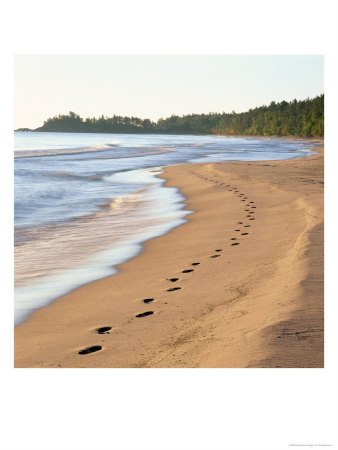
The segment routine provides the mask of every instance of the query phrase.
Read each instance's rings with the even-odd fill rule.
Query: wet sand
[[[323,231],[323,148],[315,148],[319,152],[308,158],[283,161],[207,163],[172,166],[165,169],[166,185],[178,187],[187,199],[187,208],[196,212],[188,216],[188,222],[165,235],[148,241],[140,255],[119,267],[119,274],[85,285],[60,298],[49,306],[36,311],[29,320],[15,328],[15,367],[202,367],[227,368],[262,367],[324,367]]]

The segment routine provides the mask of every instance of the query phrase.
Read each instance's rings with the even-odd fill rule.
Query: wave
[[[156,150],[152,149],[149,149],[149,151],[145,151],[128,155],[122,155],[124,156],[119,155],[109,156],[111,155],[105,156],[98,156],[97,159],[117,159],[122,160],[128,158],[130,158],[148,156],[166,153],[173,152],[175,148],[164,147],[160,147]]]
[[[135,211],[137,207],[145,203],[147,197],[149,202],[150,193],[154,186],[144,186],[131,193],[125,194],[113,199],[106,203],[101,204],[100,207],[103,209],[93,214],[81,217],[78,219],[89,219],[99,217],[109,212],[116,211],[129,210],[134,209]]]
[[[28,177],[29,176],[31,177],[35,176],[39,177],[56,178],[66,179],[73,180],[102,180],[102,176],[98,175],[86,175],[78,174],[71,172],[63,172],[60,171],[56,172],[51,172],[41,173],[41,172],[36,174],[34,173],[29,173]]]
[[[201,142],[203,143],[198,143],[187,145],[187,147],[197,148],[200,147],[204,147],[204,146],[213,144],[215,142]]]
[[[119,146],[116,144],[105,144],[89,147],[83,147],[63,149],[29,150],[19,150],[14,152],[14,158],[16,159],[37,157],[56,156],[62,155],[81,154],[85,154],[98,152],[103,153],[117,148]],[[142,152],[120,155],[122,154],[113,155],[109,154],[101,155],[97,155],[95,159],[116,159],[121,160],[131,158],[136,158],[173,152],[175,149],[169,145],[165,147],[149,148],[144,149]],[[86,158],[79,158],[82,159],[88,159]],[[127,150],[126,146],[124,149]]]
[[[108,144],[102,144],[94,146],[88,147],[66,148],[55,149],[35,150],[18,150],[14,152],[14,158],[23,158],[34,157],[49,156],[62,155],[73,154],[94,152],[101,151],[106,151],[111,150],[117,147],[119,145],[116,143],[112,143]]]

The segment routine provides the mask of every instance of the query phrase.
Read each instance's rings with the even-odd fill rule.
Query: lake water
[[[184,198],[176,188],[163,187],[164,181],[156,177],[165,166],[186,163],[226,161],[249,161],[287,159],[309,156],[309,142],[285,139],[261,139],[212,136],[58,133],[15,132],[15,324],[21,323],[34,310],[43,306],[74,288],[94,280],[116,273],[116,266],[138,254],[146,240],[165,233],[186,221],[189,211],[184,210]]]

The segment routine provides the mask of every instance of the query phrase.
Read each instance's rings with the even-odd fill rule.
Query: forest
[[[156,122],[146,119],[142,119],[135,117],[124,117],[116,115],[110,117],[88,118],[84,119],[72,111],[67,115],[60,115],[47,119],[42,126],[34,130],[41,132],[78,132],[101,133],[154,133],[177,134],[215,134],[224,135],[277,136],[323,137],[324,133],[324,96],[323,94],[312,99],[285,101],[279,103],[271,102],[269,106],[261,106],[242,113],[225,113],[193,114],[180,116],[174,115],[165,119],[161,118]]]

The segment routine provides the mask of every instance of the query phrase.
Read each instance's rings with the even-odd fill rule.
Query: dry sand
[[[35,312],[27,322],[15,328],[15,367],[195,367],[234,368],[257,367],[324,367],[323,230],[323,148],[318,153],[308,158],[285,161],[208,163],[171,166],[164,171],[168,186],[177,186],[186,197],[187,208],[196,212],[188,216],[188,222],[165,235],[147,242],[140,255],[119,267],[119,274],[83,286],[62,297],[50,305]],[[98,352],[81,355],[77,352],[91,346],[102,346]],[[97,334],[97,327],[111,327],[109,334]],[[138,318],[134,316],[152,310],[152,315]],[[145,298],[154,298],[152,302],[144,304]],[[175,287],[181,288],[174,291],[167,290]]]

